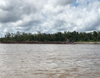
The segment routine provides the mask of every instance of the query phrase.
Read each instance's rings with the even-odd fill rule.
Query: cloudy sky
[[[3,34],[7,32],[14,33],[18,31],[23,32],[31,33],[35,33],[41,31],[43,33],[51,33],[67,31],[74,31],[84,32],[98,30],[96,31],[100,30],[100,0],[0,0],[0,34]]]

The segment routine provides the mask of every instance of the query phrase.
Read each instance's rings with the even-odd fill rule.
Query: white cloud
[[[48,2],[54,6],[64,6],[70,4],[74,2],[74,0],[49,0]]]
[[[73,30],[80,31],[87,31],[100,30],[100,22],[99,24],[100,16],[100,1],[96,0],[76,0],[76,3],[75,0],[7,0],[0,0],[0,32],[14,32],[18,31],[25,32],[31,32],[33,33],[39,31],[49,33],[54,33],[60,31],[75,31]]]
[[[2,27],[1,23],[0,25],[0,29]]]

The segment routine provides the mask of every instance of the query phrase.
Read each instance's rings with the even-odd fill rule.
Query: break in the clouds
[[[89,31],[100,30],[100,0],[0,0],[0,33],[3,34],[7,32],[14,33],[18,31],[23,32],[27,32],[34,33],[39,31],[42,32],[47,33],[51,33],[67,31],[76,31],[83,32]]]

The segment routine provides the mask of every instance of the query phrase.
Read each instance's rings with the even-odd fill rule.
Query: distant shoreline
[[[73,42],[76,44],[100,44],[100,42]]]
[[[0,44],[100,44],[100,42],[68,42],[70,43],[62,42],[0,42]]]

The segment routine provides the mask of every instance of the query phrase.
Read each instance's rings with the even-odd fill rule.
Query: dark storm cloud
[[[88,23],[90,24],[83,29],[86,31],[90,31],[99,30],[98,27],[100,27],[100,18],[96,18],[96,20],[92,21],[94,22]]]
[[[56,27],[60,27],[64,25],[66,22],[62,20],[57,19],[54,24],[55,29]]]
[[[73,0],[60,0],[59,3],[60,5],[64,5],[71,4],[75,1]]]
[[[6,15],[2,16],[0,16],[0,22],[3,23],[15,22],[21,19],[21,15],[18,15],[14,13],[7,13]]]
[[[40,22],[41,21],[32,20],[31,21],[25,22],[20,25],[22,27],[35,26],[37,26]]]
[[[60,6],[58,5],[64,6],[69,4],[73,4],[72,3],[76,1],[74,0],[50,0],[51,4],[53,4],[55,6]]]
[[[2,23],[15,22],[22,19],[24,15],[28,15],[32,13],[34,13],[32,14],[36,13],[37,10],[34,5],[31,5],[25,2],[20,2],[17,0],[15,1],[11,0],[8,2],[4,5],[2,5],[4,4],[0,5],[1,12],[0,13],[0,22]]]
[[[33,27],[31,26],[27,26],[29,27],[26,27],[22,30],[26,31],[28,31]]]

